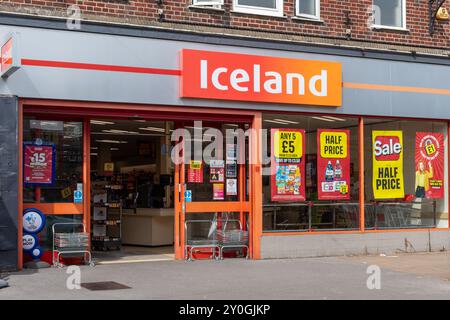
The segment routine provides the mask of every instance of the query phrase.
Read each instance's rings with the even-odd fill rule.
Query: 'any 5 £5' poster
[[[273,128],[271,131],[271,144],[272,148],[271,167],[271,197],[272,201],[302,201],[306,200],[305,191],[305,131],[300,129],[285,129]]]

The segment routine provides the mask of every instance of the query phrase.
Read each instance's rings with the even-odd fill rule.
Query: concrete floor
[[[450,253],[436,253],[434,254],[415,254],[385,257],[377,256],[271,260],[256,261],[237,259],[227,259],[223,261],[158,261],[152,262],[99,265],[95,267],[81,267],[81,282],[114,281],[131,287],[131,289],[107,291],[91,291],[84,289],[67,290],[66,283],[68,276],[67,269],[43,269],[38,272],[26,271],[10,275],[9,283],[11,287],[0,290],[0,299],[233,299],[395,299],[450,299]],[[381,290],[369,290],[366,284],[368,276],[367,271],[368,265],[377,264],[381,269]]]

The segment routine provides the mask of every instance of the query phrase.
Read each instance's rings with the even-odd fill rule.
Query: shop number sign
[[[55,171],[55,145],[28,144],[24,144],[24,185],[51,185],[54,183]]]

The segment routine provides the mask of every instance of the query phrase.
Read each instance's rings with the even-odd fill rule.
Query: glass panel
[[[433,227],[438,226],[447,227],[448,211],[447,162],[447,124],[442,122],[393,120],[389,119],[365,119],[365,191],[366,208],[365,213],[365,222],[366,228],[377,229]],[[391,170],[385,170],[385,163],[392,154],[398,154],[397,158],[403,161],[403,169],[396,163],[392,168],[399,168],[397,173]],[[395,195],[402,184],[405,193]],[[403,145],[398,141],[397,134],[401,133]],[[397,151],[395,143],[400,143]],[[375,131],[394,131],[380,133]],[[376,187],[377,194],[373,193]],[[388,183],[390,180],[394,185]],[[374,155],[377,160],[373,160]]]
[[[277,7],[277,0],[238,0],[238,4],[241,5],[250,6],[254,7],[265,8],[276,9]]]
[[[263,226],[265,231],[293,231],[355,229],[359,229],[359,163],[358,140],[358,119],[340,116],[308,116],[302,115],[264,114],[263,125],[267,135],[266,144],[267,151],[263,155],[263,199],[264,217]],[[278,183],[272,182],[271,161],[272,144],[270,138],[270,130],[275,128],[294,129],[302,129],[305,133],[305,154],[302,158],[305,167],[304,172],[300,172],[299,176],[305,175],[305,201],[273,201],[273,188],[278,189]],[[349,158],[348,165],[344,166],[337,160],[324,161],[329,165],[318,168],[318,133],[320,129],[333,129],[348,130],[349,136],[348,144],[349,148]],[[346,180],[340,178],[349,173],[349,193],[346,200],[319,200],[319,188],[322,195],[329,191],[330,186],[337,189],[336,185]],[[318,182],[318,170],[324,170],[324,175],[332,171],[330,180]],[[289,174],[284,180],[289,181]],[[340,191],[345,195],[346,191]]]
[[[71,223],[68,225],[61,225],[56,227],[55,231],[58,232],[70,233],[77,232],[83,232],[83,227],[81,224],[83,220],[83,215],[46,215],[46,226],[39,235],[40,244],[44,251],[48,251],[52,250],[53,238],[52,226],[56,223]]]
[[[186,201],[239,201],[240,187],[239,181],[243,172],[241,169],[245,170],[248,153],[245,149],[248,148],[245,136],[245,131],[248,125],[229,123],[222,124],[218,123],[203,124],[196,122],[196,127],[192,126],[185,126],[190,137],[186,140],[191,156],[185,159],[185,169],[186,189],[192,194],[191,199]],[[241,179],[245,179],[244,175]]]
[[[38,120],[33,117],[26,116],[24,119],[24,136],[23,138],[25,143],[34,143],[40,140],[44,144],[54,145],[55,149],[55,182],[53,186],[40,186],[40,199],[35,199],[38,194],[38,187],[32,186],[28,186],[24,187],[24,203],[31,203],[37,202],[48,203],[74,202],[74,191],[76,191],[78,183],[83,183],[82,177],[83,159],[83,126],[82,122],[68,121]]]
[[[374,12],[375,24],[378,25],[397,27],[402,27],[403,25],[402,4],[402,0],[374,0],[373,2],[374,8]]]
[[[316,8],[316,0],[298,0],[299,2],[299,14],[305,14],[315,16],[317,15]]]

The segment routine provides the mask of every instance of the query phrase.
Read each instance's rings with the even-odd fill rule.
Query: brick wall
[[[99,1],[91,0],[87,1],[79,0],[0,0],[0,11],[6,11],[41,15],[67,17],[67,6],[74,4],[78,5],[81,11],[83,19],[136,24],[142,25],[186,28],[195,26],[197,31],[204,27],[211,31],[211,27],[232,30],[236,34],[259,31],[276,34],[280,38],[292,36],[320,37],[329,41],[352,41],[411,46],[446,49],[450,48],[449,36],[450,28],[449,22],[438,22],[433,36],[429,35],[428,10],[428,0],[407,0],[407,31],[377,30],[372,30],[368,27],[369,11],[372,0],[321,0],[321,22],[310,22],[293,18],[295,14],[294,5],[296,0],[284,0],[284,11],[285,17],[270,17],[232,12],[232,0],[225,0],[224,11],[193,9],[191,5],[192,0],[163,0],[160,6],[156,0],[103,0]],[[346,25],[347,18],[345,12],[350,11],[349,15],[351,26]],[[351,37],[347,38],[346,29],[351,28]],[[162,20],[157,9],[163,9],[163,15]],[[443,5],[450,9],[450,0]]]

